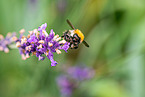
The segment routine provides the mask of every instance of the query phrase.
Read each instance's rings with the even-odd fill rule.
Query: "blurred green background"
[[[38,58],[34,57],[35,56],[31,57],[25,61],[21,60],[21,57],[18,50],[13,50],[6,54],[4,52],[0,52],[0,97],[60,97],[59,89],[56,83],[56,77],[62,72],[60,68],[65,67],[72,65],[83,63],[90,67],[93,67],[96,71],[96,75],[93,79],[86,82],[82,82],[79,88],[75,90],[72,97],[145,97],[145,0],[0,0],[0,34],[6,35],[7,32],[15,32],[19,35],[19,30],[24,28],[28,31],[38,28],[41,24],[46,22],[48,24],[47,31],[48,33],[52,29],[60,35],[66,30],[71,29],[66,22],[66,19],[69,19],[75,27],[80,29],[85,35],[85,39],[91,47],[87,48],[81,43],[79,49],[73,50],[69,50],[67,54],[63,52],[61,55],[55,55],[54,58],[59,64],[55,67],[50,67],[50,62],[47,58],[43,61],[38,61]],[[25,33],[26,35],[29,33]]]

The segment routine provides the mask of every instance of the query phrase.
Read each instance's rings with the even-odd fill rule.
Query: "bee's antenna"
[[[75,29],[71,22],[67,19],[67,22],[71,28],[75,30]]]

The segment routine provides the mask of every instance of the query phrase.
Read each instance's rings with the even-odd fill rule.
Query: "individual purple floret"
[[[74,88],[74,86],[75,86],[73,82],[71,82],[71,81],[67,76],[63,75],[59,76],[57,79],[57,83],[60,89],[60,90],[62,97],[70,97]]]
[[[61,49],[65,50],[67,53],[67,51],[69,48],[69,43],[68,43],[60,37],[59,37],[58,33],[56,36],[55,34],[53,30],[53,28],[50,32],[48,36],[48,34],[45,29],[46,29],[47,25],[46,23],[44,24],[43,24],[37,29],[32,30],[34,31],[29,31],[29,33],[27,37],[22,34],[26,31],[23,28],[20,32],[20,37],[16,42],[16,46],[18,47],[23,60],[24,60],[30,57],[30,54],[35,55],[36,55],[36,58],[37,56],[39,60],[44,60],[45,58],[44,54],[45,56],[46,54],[46,56],[51,62],[51,66],[56,66],[57,62],[55,60],[54,62],[53,53],[61,54]]]
[[[94,70],[87,67],[81,66],[76,66],[68,68],[68,69],[67,73],[69,74],[69,77],[70,75],[73,79],[81,81],[84,80],[91,79],[94,75]]]
[[[12,43],[13,45],[13,41],[14,43],[17,38],[16,37],[16,33],[8,33],[6,37],[4,39],[3,35],[0,35],[0,51],[4,51],[6,53],[10,52],[9,51],[9,47]]]

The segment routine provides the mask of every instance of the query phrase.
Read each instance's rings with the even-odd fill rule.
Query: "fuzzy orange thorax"
[[[84,36],[82,32],[80,30],[76,29],[75,32],[81,39],[81,43],[84,39]]]

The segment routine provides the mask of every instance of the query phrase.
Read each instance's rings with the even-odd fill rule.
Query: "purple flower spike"
[[[87,67],[80,65],[82,66],[75,66],[67,68],[64,68],[68,71],[57,77],[59,78],[55,79],[57,80],[57,85],[59,86],[61,94],[62,94],[62,97],[68,97],[72,96],[72,94],[76,88],[78,88],[81,82],[85,82],[83,81],[90,79],[94,76],[95,73],[94,70]]]
[[[0,35],[0,51],[5,51],[3,52],[8,53],[9,51],[9,46],[13,44],[13,42],[14,42],[18,39],[16,37],[16,33],[8,33],[6,37],[4,39],[4,36]]]
[[[73,78],[77,80],[81,80],[80,81],[89,79],[93,77],[94,75],[94,70],[91,69],[86,67],[78,66],[74,66],[76,67],[70,67],[68,70],[68,74]]]
[[[74,88],[74,85],[72,81],[71,83],[71,81],[67,76],[63,75],[59,76],[57,79],[57,83],[60,89],[62,96],[63,97],[70,97]]]
[[[18,47],[23,60],[24,60],[30,57],[31,54],[34,55],[40,59],[38,60],[43,60],[45,59],[44,55],[48,56],[47,57],[51,62],[51,66],[56,66],[56,64],[59,64],[54,60],[53,55],[53,53],[61,54],[61,51],[60,50],[62,49],[66,51],[68,50],[69,46],[69,44],[64,40],[53,32],[53,28],[48,35],[48,33],[46,31],[47,24],[45,24],[47,23],[43,24],[37,29],[32,30],[34,31],[29,31],[30,34],[27,37],[22,34],[26,31],[24,29],[20,31],[21,34],[19,39],[17,39],[16,44],[17,48]]]

